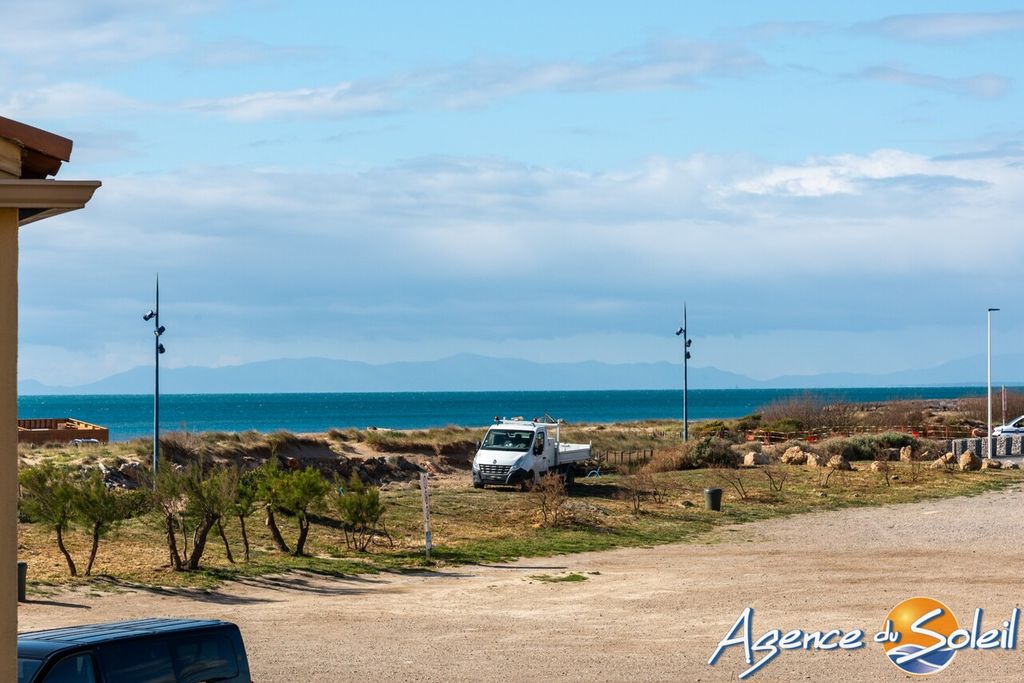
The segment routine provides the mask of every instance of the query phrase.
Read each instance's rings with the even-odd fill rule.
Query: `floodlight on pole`
[[[988,458],[994,457],[993,442],[992,409],[992,313],[1001,310],[998,308],[990,308],[987,309],[987,438]]]
[[[147,312],[143,317],[144,321],[154,320],[154,338],[155,342],[154,355],[155,363],[153,417],[153,445],[152,468],[153,486],[155,487],[159,460],[160,440],[159,415],[159,365],[160,355],[167,352],[160,339],[167,329],[159,323],[159,278],[157,274],[155,308]]]
[[[683,427],[683,438],[684,442],[688,442],[688,360],[692,357],[689,349],[692,344],[692,339],[688,338],[687,323],[687,314],[686,305],[684,301],[683,322],[683,326],[678,328],[675,333],[676,336],[681,336],[683,340]]]

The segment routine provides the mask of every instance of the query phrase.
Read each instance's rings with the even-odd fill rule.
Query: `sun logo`
[[[888,636],[882,646],[889,660],[902,671],[914,675],[929,675],[943,670],[950,664],[958,649],[950,646],[951,637],[959,628],[958,621],[946,605],[934,599],[922,597],[914,597],[901,602],[889,612],[883,631]]]

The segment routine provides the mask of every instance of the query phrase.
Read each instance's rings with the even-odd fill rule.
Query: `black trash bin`
[[[722,489],[718,488],[704,488],[705,505],[706,509],[714,511],[721,511],[722,493]]]
[[[17,600],[20,602],[25,602],[26,600],[27,563],[20,560],[17,564]]]

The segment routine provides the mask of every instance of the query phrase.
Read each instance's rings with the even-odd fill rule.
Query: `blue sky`
[[[153,274],[160,270],[169,365],[219,365],[279,357],[323,356],[376,362],[435,358],[462,351],[543,360],[653,361],[679,359],[674,331],[683,299],[688,299],[696,362],[759,377],[831,371],[885,371],[927,366],[984,351],[984,308],[998,305],[996,351],[1016,351],[1024,340],[1024,325],[1011,299],[1022,291],[1024,180],[1024,7],[992,2],[776,3],[375,3],[104,0],[2,3],[9,41],[0,46],[0,113],[72,137],[77,147],[61,178],[100,178],[105,184],[88,208],[22,231],[20,375],[62,385],[89,381],[149,361],[151,339],[139,315],[150,307]]]

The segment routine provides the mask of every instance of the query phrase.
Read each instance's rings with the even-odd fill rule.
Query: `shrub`
[[[386,508],[380,499],[379,488],[366,486],[354,471],[343,493],[334,499],[334,504],[341,518],[347,546],[362,552],[366,551],[371,543],[378,534],[390,539],[382,520]]]
[[[197,463],[176,469],[168,462],[164,462],[158,473],[154,497],[156,506],[163,516],[171,567],[177,571],[192,571],[199,569],[210,531],[227,514],[231,514],[237,488],[237,471],[216,469],[204,474],[203,468]],[[193,542],[192,551],[188,552],[188,537],[191,529]],[[184,540],[180,549],[177,543],[177,535],[180,531]]]
[[[686,469],[690,468],[688,453],[690,449],[685,445],[680,448],[671,450],[667,449],[655,451],[652,459],[647,462],[643,469],[651,473],[674,471]]]
[[[690,431],[695,438],[702,438],[710,436],[725,437],[731,434],[730,428],[721,420],[711,420],[696,423],[692,426]]]
[[[91,547],[84,574],[86,577],[91,574],[97,554],[100,541],[116,523],[132,516],[137,513],[141,503],[145,503],[148,498],[148,491],[144,493],[145,499],[136,492],[121,493],[107,487],[103,474],[99,469],[92,469],[87,476],[76,484],[72,503],[75,519],[89,530],[91,537]]]
[[[77,568],[64,543],[64,534],[68,529],[74,516],[76,495],[75,486],[68,468],[45,462],[39,465],[23,469],[19,474],[19,482],[26,495],[22,501],[27,515],[44,523],[54,530],[58,547],[65,559],[71,576],[77,576]]]
[[[736,424],[736,429],[740,431],[750,431],[755,430],[761,427],[762,415],[757,413],[739,418]]]
[[[791,418],[783,418],[763,424],[763,428],[770,432],[776,432],[786,434],[793,434],[802,431],[804,424],[798,420]]]
[[[819,445],[819,450],[828,456],[839,455],[849,461],[866,460],[873,460],[878,450],[876,443],[871,437],[858,436],[849,438],[834,438],[826,440]]]
[[[621,485],[621,497],[629,501],[635,515],[643,514],[643,503],[648,498],[652,498],[658,503],[665,493],[659,489],[653,476],[647,472],[639,472],[623,478]]]
[[[544,526],[550,526],[557,525],[560,520],[560,515],[563,507],[568,500],[568,494],[566,490],[564,479],[559,475],[554,473],[547,473],[539,478],[538,482],[531,488],[531,493],[541,512]]]
[[[688,450],[686,467],[690,469],[712,467],[737,467],[737,458],[729,442],[717,437],[708,436],[700,440]]]
[[[901,448],[915,445],[915,439],[912,435],[896,432],[884,432],[873,437],[880,447],[885,448]]]
[[[967,418],[982,422],[987,421],[987,399],[983,397],[959,399],[958,406]],[[1007,419],[1011,419],[1024,414],[1024,392],[1007,390]],[[1001,397],[999,391],[993,390],[993,420],[1001,420]]]
[[[827,401],[819,396],[807,393],[802,395],[779,400],[771,403],[761,409],[763,427],[772,431],[789,432],[846,426],[855,423],[857,407],[852,404],[840,401]]]
[[[278,501],[279,509],[295,517],[299,526],[299,533],[293,553],[294,556],[302,556],[310,527],[309,513],[320,505],[330,488],[318,470],[311,468],[300,470],[280,472],[283,483]]]

